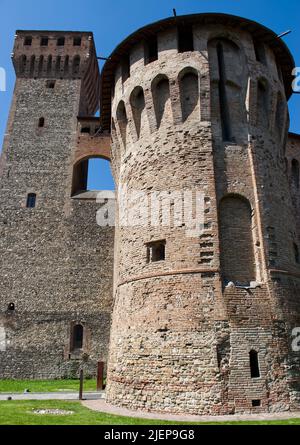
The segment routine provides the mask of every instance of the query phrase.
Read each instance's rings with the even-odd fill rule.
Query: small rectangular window
[[[153,37],[147,40],[144,45],[144,49],[145,65],[157,60],[158,58],[158,49],[157,36],[153,36]]]
[[[180,26],[178,29],[178,52],[180,53],[194,50],[193,35],[193,30],[192,26]]]
[[[158,241],[147,243],[147,261],[148,263],[152,262],[163,261],[165,260],[165,248],[166,242],[165,240],[161,240],[159,241]]]
[[[261,405],[261,400],[259,399],[254,399],[256,400],[252,400],[252,407],[260,407]]]
[[[73,42],[73,46],[81,46],[82,38],[80,37],[74,37]]]
[[[27,199],[26,206],[28,208],[34,208],[36,204],[36,194],[34,193],[30,193],[27,195]]]
[[[57,40],[57,46],[64,46],[65,44],[65,37],[59,37]]]
[[[30,36],[26,36],[28,37],[25,37],[24,41],[24,45],[27,46],[31,46],[32,44],[32,37]]]
[[[92,129],[88,126],[84,127],[81,128],[81,133],[85,133],[90,134],[91,130]]]
[[[41,37],[41,46],[48,46],[49,38],[47,37]]]
[[[46,88],[53,89],[55,88],[55,80],[47,80],[46,83]]]

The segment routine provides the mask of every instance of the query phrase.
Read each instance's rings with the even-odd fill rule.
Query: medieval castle
[[[97,360],[108,361],[106,398],[111,403],[130,408],[178,413],[215,414],[293,410],[300,408],[300,353],[292,349],[292,332],[300,323],[300,136],[289,132],[288,100],[292,93],[294,60],[285,44],[274,32],[255,22],[226,14],[198,14],[169,18],[138,30],[119,45],[107,60],[100,76],[92,32],[17,31],[12,58],[16,73],[16,83],[0,162],[0,272],[0,378],[58,378],[75,376],[82,367],[87,375],[95,375]],[[96,224],[97,192],[87,190],[88,159],[100,157],[111,161],[117,191],[116,214],[120,211],[120,190],[139,191],[150,199],[154,192],[163,192],[171,204],[171,215],[177,213],[172,198],[185,191],[201,191],[204,195],[204,220],[198,236],[187,236],[185,224],[120,224],[117,216],[115,227]],[[161,223],[161,210],[159,206],[153,211]],[[94,116],[100,104],[100,118]]]

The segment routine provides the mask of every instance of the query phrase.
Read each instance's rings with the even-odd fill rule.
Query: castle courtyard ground
[[[20,401],[14,400],[12,401],[0,401],[0,425],[180,425],[180,424],[193,425],[300,425],[300,413],[286,413],[281,415],[277,414],[272,415],[264,414],[251,417],[247,416],[220,416],[216,417],[208,416],[188,416],[158,415],[138,412],[136,413],[130,412],[130,416],[124,414],[126,410],[114,409],[114,414],[110,412],[108,406],[103,404],[98,404],[93,406],[93,410],[88,408],[88,402],[71,401],[51,400],[46,401],[34,400]],[[67,411],[68,414],[59,415],[51,414],[38,414],[35,412],[41,410],[58,410]],[[178,420],[173,420],[175,416]]]

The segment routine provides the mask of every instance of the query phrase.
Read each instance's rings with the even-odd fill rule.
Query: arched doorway
[[[75,164],[73,169],[72,190],[72,196],[77,195],[83,193],[87,191],[108,190],[115,190],[114,182],[110,166],[110,161],[102,157],[93,156],[82,159]]]

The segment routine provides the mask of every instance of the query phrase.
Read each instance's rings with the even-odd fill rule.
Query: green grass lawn
[[[92,411],[82,406],[80,402],[72,401],[0,401],[0,425],[162,425],[189,424],[182,422],[172,422],[125,417],[112,415],[104,413]],[[237,424],[252,425],[259,424],[280,425],[300,425],[300,419],[292,419],[281,421],[268,421],[256,422],[252,421],[244,422],[225,422],[221,424],[231,425]],[[74,414],[66,415],[39,415],[32,412],[37,409],[61,409],[69,411],[74,411]],[[215,425],[220,423],[214,422],[207,423],[205,424]]]
[[[66,379],[64,380],[15,380],[5,379],[0,381],[0,393],[22,393],[25,389],[29,389],[31,393],[32,392],[52,392],[75,391],[79,391],[79,380]],[[84,391],[96,391],[96,380],[94,379],[84,380]]]

